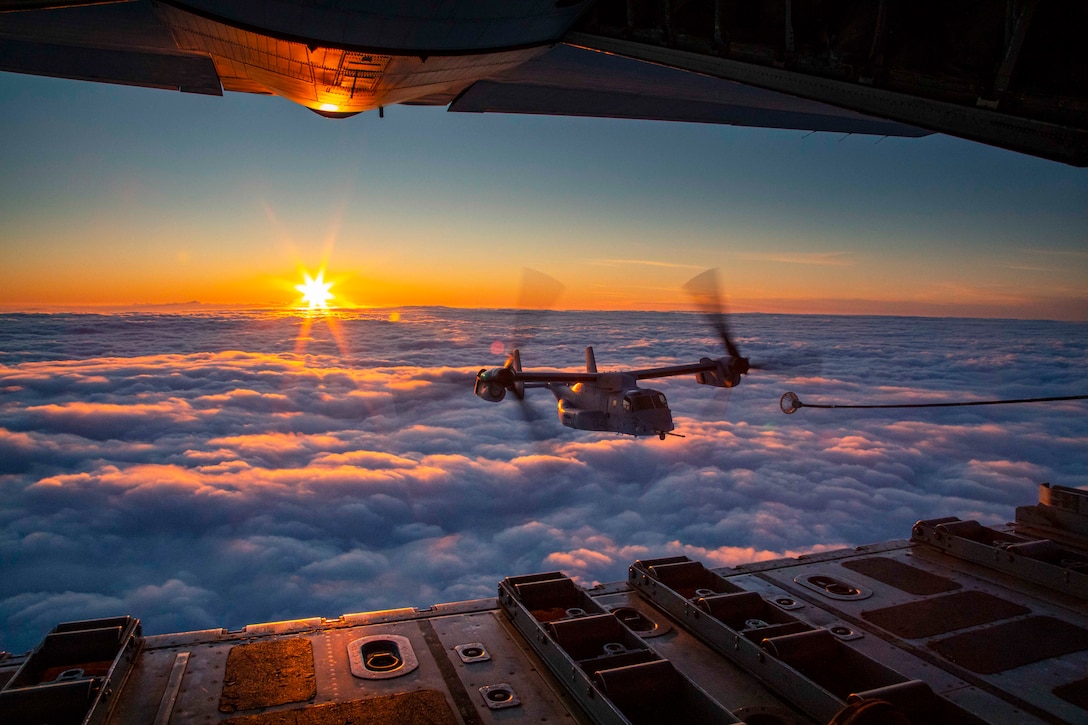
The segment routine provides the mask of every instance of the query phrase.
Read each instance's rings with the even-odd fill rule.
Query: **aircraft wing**
[[[543,114],[695,122],[882,135],[925,136],[928,131],[780,93],[560,42],[476,53],[427,56],[391,51],[379,53],[293,40],[285,34],[229,23],[205,12],[192,13],[179,6],[145,0],[111,2],[55,0],[0,0],[0,70],[221,96],[224,90],[281,95],[326,116],[341,117],[395,103],[449,106],[450,112]],[[234,6],[207,0],[201,3],[209,8]],[[363,40],[381,44],[389,40],[377,35]],[[450,22],[450,36],[466,32]]]
[[[522,382],[530,386],[537,384],[557,383],[570,384],[581,382],[595,382],[600,378],[601,373],[555,372],[522,372],[514,373],[512,380],[516,382]]]
[[[21,2],[17,0],[0,0],[0,70],[44,76],[172,90],[211,95],[222,95],[223,86],[214,62],[209,55],[184,51],[178,47],[170,31],[162,22],[150,2],[80,3],[79,7],[64,7],[62,2],[43,8],[47,3]]]
[[[0,0],[0,70],[217,95],[230,91],[279,95],[326,117],[341,118],[395,104],[446,105],[454,113],[492,112],[645,119],[912,137],[937,131],[1078,166],[1088,166],[1088,95],[1085,90],[1088,54],[1076,33],[1088,20],[1088,4],[982,0],[976,3],[947,3],[925,17],[886,3],[840,3],[832,13],[773,0],[718,0],[714,3],[643,0],[276,0]]]
[[[720,361],[707,359],[698,363],[653,368],[630,371],[602,372],[564,372],[530,371],[511,372],[509,381],[523,383],[528,387],[537,387],[550,383],[574,384],[579,382],[592,383],[601,383],[603,379],[629,377],[638,380],[679,376],[720,370]]]
[[[477,81],[456,98],[448,109],[453,112],[480,112],[578,116],[710,123],[773,128],[914,137],[930,135],[930,131],[774,91],[562,43],[494,78]]]
[[[628,373],[637,380],[672,377],[718,370],[720,366],[719,361],[713,360],[708,360],[704,362],[682,365],[655,368],[632,371]]]

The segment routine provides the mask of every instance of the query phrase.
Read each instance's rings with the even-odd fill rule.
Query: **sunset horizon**
[[[998,302],[961,305],[936,302],[919,302],[896,300],[865,300],[843,299],[819,300],[774,300],[752,301],[728,299],[728,309],[731,314],[755,315],[850,316],[1033,320],[1082,323],[1088,321],[1088,304],[1078,300],[1066,301],[1043,300],[1013,307]],[[558,304],[554,306],[521,308],[513,304],[447,304],[443,303],[335,304],[317,310],[301,305],[271,302],[221,303],[191,300],[182,302],[103,303],[95,304],[63,303],[30,303],[0,302],[0,313],[49,314],[53,313],[106,314],[145,313],[180,314],[207,312],[257,312],[307,315],[342,312],[423,308],[443,308],[473,310],[501,310],[534,309],[570,312],[699,312],[690,302],[673,305],[662,303],[657,305],[581,307]]]

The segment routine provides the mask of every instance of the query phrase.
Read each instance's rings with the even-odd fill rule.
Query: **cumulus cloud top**
[[[1012,398],[1085,393],[1088,325],[1040,322],[750,315],[731,320],[738,345],[761,368],[730,392],[680,379],[653,382],[668,396],[682,438],[640,440],[563,429],[546,390],[529,396],[541,419],[527,424],[514,403],[488,404],[470,393],[476,369],[501,364],[491,348],[508,342],[517,317],[507,312],[436,309],[404,310],[395,324],[382,312],[343,313],[332,327],[311,319],[305,341],[299,318],[272,314],[134,315],[5,315],[0,326],[0,562],[0,648],[21,652],[59,620],[128,613],[141,617],[150,633],[490,597],[499,578],[557,568],[585,583],[622,579],[627,565],[639,557],[684,554],[713,565],[726,565],[907,536],[914,520],[950,514],[1001,522],[1034,497],[1038,481],[1085,487],[1088,426],[1083,404],[900,411],[778,411],[778,396],[793,389],[807,402],[864,402]],[[687,362],[722,351],[698,314],[609,312],[540,314],[521,338],[525,366],[578,369],[591,342],[602,370]]]

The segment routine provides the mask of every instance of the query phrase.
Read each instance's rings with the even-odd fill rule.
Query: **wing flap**
[[[222,95],[222,88],[212,59],[200,56],[172,55],[146,52],[43,44],[14,40],[5,40],[0,43],[0,70],[54,77],[174,90],[211,95]]]

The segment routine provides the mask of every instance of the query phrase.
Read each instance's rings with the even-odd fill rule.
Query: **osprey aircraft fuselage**
[[[476,376],[474,390],[477,396],[490,402],[500,402],[510,392],[520,401],[524,401],[525,390],[529,388],[548,388],[556,398],[558,417],[562,424],[573,429],[616,433],[637,436],[658,435],[662,440],[674,430],[671,411],[664,394],[659,391],[637,386],[640,380],[694,374],[697,383],[730,389],[739,384],[741,375],[748,372],[749,366],[747,358],[731,355],[718,359],[702,358],[698,363],[645,369],[602,373],[597,370],[592,347],[586,347],[586,372],[524,372],[521,367],[520,352],[515,349],[504,366],[491,369],[481,369]]]

